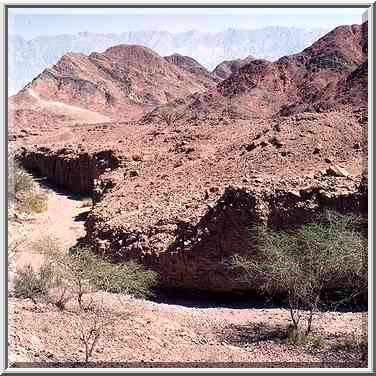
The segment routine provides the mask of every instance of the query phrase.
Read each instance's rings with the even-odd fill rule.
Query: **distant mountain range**
[[[218,64],[225,60],[244,58],[250,55],[273,61],[283,56],[295,53],[307,47],[326,33],[326,29],[299,29],[292,27],[271,26],[256,30],[230,29],[216,33],[207,33],[195,31],[172,33],[165,31],[131,31],[118,34],[99,34],[86,32],[53,36],[43,36],[28,40],[16,35],[10,35],[8,44],[9,60],[9,95],[15,94],[46,68],[54,64],[63,55],[68,52],[79,52],[88,54],[94,51],[101,52],[112,46],[126,43],[141,45],[151,48],[161,55],[170,55],[176,53],[189,56],[195,59],[209,70],[213,70]]]

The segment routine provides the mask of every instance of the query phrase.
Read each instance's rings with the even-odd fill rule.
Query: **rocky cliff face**
[[[26,168],[40,175],[47,177],[49,181],[59,186],[72,192],[89,195],[93,194],[95,179],[105,172],[116,168],[119,164],[119,159],[112,150],[104,150],[92,153],[88,152],[79,152],[79,148],[67,146],[61,149],[55,150],[40,146],[33,148],[21,148],[17,153],[17,158],[22,164]]]
[[[364,192],[364,181],[350,181],[345,178],[329,178],[320,181],[307,179],[308,186],[292,190],[268,186],[256,190],[251,187],[228,187],[220,197],[205,211],[201,217],[192,222],[164,222],[148,228],[138,228],[128,232],[125,228],[108,226],[96,217],[95,211],[91,213],[86,224],[87,240],[99,254],[110,256],[117,261],[123,261],[133,259],[158,272],[162,286],[168,289],[185,289],[191,291],[207,293],[228,293],[251,292],[256,290],[258,281],[252,280],[247,282],[239,280],[228,264],[231,255],[255,252],[252,232],[258,224],[266,223],[275,228],[288,228],[310,221],[313,216],[326,208],[334,209],[341,212],[364,213],[367,209],[367,198]],[[158,242],[163,238],[168,239],[164,251],[160,253]]]
[[[255,251],[251,231],[259,224],[268,224],[274,228],[288,228],[307,222],[316,214],[327,208],[343,212],[367,213],[367,179],[359,177],[355,179],[346,177],[294,178],[274,183],[264,180],[261,185],[250,182],[240,185],[231,185],[226,188],[208,205],[204,201],[198,202],[199,210],[195,210],[196,216],[186,220],[172,217],[148,225],[115,221],[103,216],[100,207],[102,201],[105,206],[111,191],[115,191],[121,188],[124,163],[111,149],[92,153],[70,149],[51,150],[45,147],[39,147],[32,150],[21,149],[18,153],[18,157],[24,166],[48,177],[49,181],[73,192],[90,194],[94,197],[95,207],[89,214],[86,224],[86,241],[98,254],[108,256],[118,262],[134,260],[159,273],[161,286],[168,289],[184,289],[191,292],[212,293],[224,294],[229,293],[254,292],[257,287],[257,281],[242,282],[227,265],[231,255]],[[121,215],[119,211],[112,211],[112,216]],[[111,175],[119,170],[119,175]]]

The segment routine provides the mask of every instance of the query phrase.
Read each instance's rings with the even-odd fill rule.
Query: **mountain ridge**
[[[244,29],[229,29],[216,33],[209,33],[194,31],[189,32],[173,33],[165,31],[130,31],[118,34],[114,33],[107,34],[93,33],[65,34],[54,36],[44,36],[26,40],[20,36],[14,35],[9,35],[9,95],[15,94],[37,75],[47,67],[53,64],[64,54],[69,51],[89,54],[93,51],[103,51],[114,45],[125,43],[130,44],[140,44],[153,49],[162,56],[166,56],[176,53],[189,56],[197,61],[210,71],[224,60],[243,58],[249,55],[272,60],[285,55],[300,51],[326,32],[322,29],[308,30],[287,27],[271,26],[266,28],[250,30]]]

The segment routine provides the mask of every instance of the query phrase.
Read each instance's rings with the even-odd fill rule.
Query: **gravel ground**
[[[352,338],[360,338],[364,333],[368,314],[359,312],[329,312],[321,314],[315,321],[313,336],[322,338],[323,344],[312,343],[297,346],[287,344],[282,334],[288,323],[288,310],[281,308],[227,308],[223,306],[206,308],[154,302],[142,299],[134,299],[128,296],[96,293],[90,296],[112,309],[101,319],[110,321],[109,325],[105,327],[91,358],[95,367],[108,366],[112,363],[119,367],[141,366],[150,367],[173,366],[176,361],[178,367],[208,367],[220,364],[224,367],[292,367],[366,367],[364,356]],[[76,363],[85,361],[85,349],[80,339],[82,327],[88,334],[93,318],[90,313],[78,316],[76,308],[72,302],[63,313],[50,305],[42,304],[35,305],[30,301],[11,298],[9,304],[11,318],[9,344],[9,352],[10,364],[15,367],[28,366],[69,366],[70,362]],[[335,348],[347,338],[352,348],[344,349]]]

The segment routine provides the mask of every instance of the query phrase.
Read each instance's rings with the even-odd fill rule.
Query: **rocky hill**
[[[184,114],[189,118],[199,118],[228,116],[232,118],[249,118],[260,116],[272,116],[278,113],[284,115],[302,112],[306,110],[323,111],[355,104],[363,109],[367,104],[367,91],[366,78],[368,69],[366,44],[367,38],[367,22],[363,25],[340,26],[321,38],[311,46],[299,53],[283,57],[275,62],[257,59],[245,64],[211,90],[193,95],[183,101],[179,100],[169,106]]]
[[[215,33],[207,33],[194,31],[175,33],[164,31],[152,31],[144,30],[132,31],[116,34],[105,34],[84,32],[80,33],[38,37],[28,40],[16,35],[9,35],[9,87],[10,95],[14,95],[48,66],[53,65],[63,55],[69,52],[76,52],[88,55],[93,51],[103,51],[112,46],[122,44],[129,44],[142,45],[152,49],[162,56],[170,55],[176,53],[194,58],[210,70],[224,60],[241,58],[251,54],[258,57],[273,60],[285,55],[297,52],[308,46],[327,31],[321,29],[307,30],[288,27],[271,26],[255,30],[230,29]]]
[[[209,88],[213,86],[213,81],[216,81],[215,77],[203,66],[198,62],[194,59],[188,56],[184,56],[179,54],[175,54],[164,57],[168,62],[172,63],[196,76],[197,81],[201,82]]]
[[[209,87],[215,85],[215,80],[208,75],[197,80],[197,75],[160,56],[146,47],[133,45],[119,45],[108,49],[103,53],[93,53],[88,56],[77,53],[67,53],[54,66],[46,69],[29,84],[15,96],[10,98],[10,104],[17,109],[39,109],[51,114],[59,113],[70,117],[78,122],[105,122],[111,119],[131,119],[139,117],[144,113],[156,106],[193,93],[203,91]]]
[[[336,104],[337,85],[340,80],[345,79],[362,65],[366,59],[366,55],[363,50],[363,45],[366,35],[360,25],[340,26],[317,41],[310,47],[297,54],[284,57],[273,63],[262,60],[257,60],[240,68],[239,73],[231,76],[219,86],[219,91],[226,97],[244,95],[249,97],[253,96],[260,105],[264,104],[271,109],[282,106],[301,105],[311,106],[320,102]]]
[[[232,73],[237,73],[241,67],[257,59],[253,56],[249,56],[243,59],[227,60],[226,60],[217,65],[215,69],[212,72],[213,76],[218,78],[221,79],[225,79],[229,77]]]

